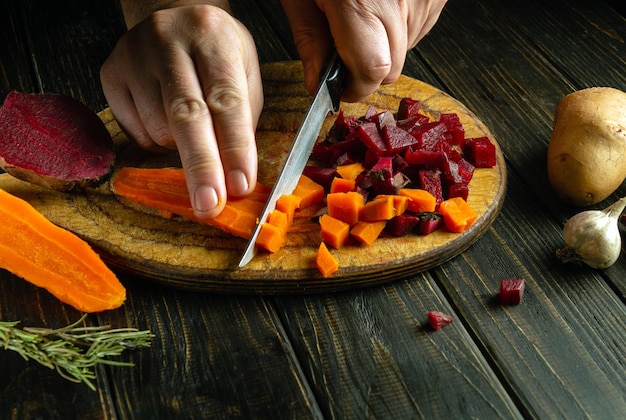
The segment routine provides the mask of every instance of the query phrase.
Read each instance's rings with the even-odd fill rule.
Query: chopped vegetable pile
[[[314,264],[325,278],[339,269],[330,249],[339,249],[351,242],[370,246],[380,235],[402,236],[411,233],[427,235],[444,226],[450,232],[461,233],[471,227],[479,216],[467,202],[470,182],[476,167],[490,168],[496,164],[496,147],[487,137],[467,138],[457,114],[441,114],[437,122],[421,114],[419,101],[404,97],[395,116],[391,111],[378,112],[372,107],[360,118],[345,116],[341,110],[325,138],[316,144],[311,155],[311,164],[306,167],[293,193],[279,198],[275,210],[263,224],[256,244],[272,253],[280,249],[293,222],[295,213],[315,204],[325,206],[319,218],[322,242]],[[182,169],[152,169],[124,168],[113,178],[112,189],[116,194],[167,213],[194,219]],[[245,239],[249,238],[270,191],[269,187],[258,184],[255,193],[243,199],[229,200],[223,213],[206,223]]]

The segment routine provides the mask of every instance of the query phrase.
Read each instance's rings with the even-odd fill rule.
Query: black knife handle
[[[340,100],[346,85],[346,69],[338,53],[335,50],[325,72],[325,80],[332,100],[333,108],[333,112],[337,112],[340,107]]]

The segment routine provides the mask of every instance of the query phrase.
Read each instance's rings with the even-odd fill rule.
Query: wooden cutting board
[[[181,219],[168,220],[116,198],[106,184],[95,190],[69,194],[51,191],[20,181],[6,174],[0,175],[0,187],[28,201],[53,222],[72,231],[92,244],[102,255],[105,262],[116,269],[177,287],[204,291],[238,293],[296,293],[332,291],[378,284],[434,267],[464,251],[486,231],[497,215],[502,205],[506,187],[505,160],[497,146],[497,167],[488,169],[477,169],[471,182],[468,203],[480,214],[477,222],[463,234],[449,233],[442,229],[427,236],[410,235],[398,238],[380,238],[371,246],[353,244],[333,252],[340,265],[339,271],[329,278],[322,278],[315,268],[314,257],[321,240],[319,229],[309,213],[299,215],[282,249],[274,254],[261,252],[245,267],[240,269],[236,266],[246,244],[243,240],[217,230]],[[265,104],[257,132],[260,165],[259,180],[267,185],[273,183],[310,99],[302,84],[303,76],[301,62],[282,62],[263,65],[262,70],[264,82]],[[384,86],[361,103],[352,104],[342,103],[345,114],[362,116],[370,104],[380,110],[396,111],[401,98],[407,96],[421,101],[425,112],[437,118],[439,113],[452,112],[459,114],[468,137],[487,136],[497,145],[496,140],[476,116],[459,102],[437,89],[418,80],[403,76],[395,83]],[[124,166],[159,167],[180,165],[177,154],[153,155],[140,150],[124,136],[109,110],[100,113],[116,143],[118,153],[117,168]],[[334,121],[334,117],[329,116],[321,132],[322,136]]]

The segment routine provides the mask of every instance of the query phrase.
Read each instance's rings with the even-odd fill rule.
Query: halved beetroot
[[[68,96],[53,94],[29,94],[13,91],[8,94],[0,111],[0,166],[8,173],[20,179],[52,189],[66,191],[78,186],[96,185],[110,173],[115,159],[112,139],[102,121],[94,112],[81,102]]]

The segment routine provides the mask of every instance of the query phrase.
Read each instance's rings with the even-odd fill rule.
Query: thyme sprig
[[[98,364],[115,366],[132,367],[133,363],[111,360],[107,358],[118,356],[126,349],[135,349],[149,346],[154,335],[146,330],[142,331],[132,328],[111,329],[110,326],[95,326],[89,327],[79,326],[86,317],[86,313],[77,321],[67,326],[56,329],[28,327],[21,329],[16,327],[20,321],[6,322],[0,321],[0,348],[17,352],[26,360],[31,359],[49,368],[54,369],[64,378],[77,383],[84,382],[91,390],[96,390],[94,383],[95,375],[93,368]]]

